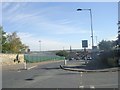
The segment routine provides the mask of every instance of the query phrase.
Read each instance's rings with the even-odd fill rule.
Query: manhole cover
[[[24,80],[29,81],[35,80],[31,78],[29,78]]]

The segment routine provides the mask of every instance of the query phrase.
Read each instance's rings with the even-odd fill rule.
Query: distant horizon
[[[47,50],[50,51],[62,51],[63,49],[58,49],[60,50],[57,49],[55,50]],[[71,49],[74,50],[84,50],[84,48],[80,48],[82,49]],[[45,52],[43,51],[30,51],[33,52]],[[91,50],[93,49],[86,48],[86,50]],[[70,49],[64,49],[64,50],[67,51],[65,50],[70,51]]]

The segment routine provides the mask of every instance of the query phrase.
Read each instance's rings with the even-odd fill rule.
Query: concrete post
[[[87,57],[86,48],[84,48],[84,52],[85,58],[85,64],[87,64]]]

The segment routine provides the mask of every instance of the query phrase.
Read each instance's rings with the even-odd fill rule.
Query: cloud
[[[8,13],[12,13],[17,12],[17,11],[20,7],[20,4],[16,4],[12,7],[10,8],[12,9],[9,9]]]
[[[27,11],[28,9],[29,8],[21,10],[25,5],[17,3],[17,4],[11,6],[12,5],[7,5],[3,7],[6,8],[9,6],[10,6],[12,7],[8,9],[8,13],[7,11],[4,11],[4,16],[3,18],[4,24],[9,23],[7,27],[8,27],[12,30],[18,31],[18,37],[19,35],[23,43],[29,46],[31,50],[36,50],[38,51],[40,46],[39,44],[39,40],[41,40],[42,46],[42,50],[56,50],[63,49],[63,47],[69,49],[70,44],[73,48],[80,48],[81,46],[79,42],[77,43],[66,42],[56,38],[55,36],[56,36],[60,35],[58,36],[62,37],[62,35],[74,35],[73,37],[73,41],[76,34],[87,34],[89,30],[86,30],[81,27],[76,26],[76,24],[74,24],[72,20],[66,18],[60,19],[59,18],[54,20],[52,16],[51,18],[48,13],[50,13],[47,11],[55,10],[56,8],[58,9],[59,7],[47,7],[43,9],[43,8],[40,10],[32,8],[31,11]],[[52,35],[52,37],[48,36],[51,35]],[[53,14],[55,13],[51,13],[49,14]],[[48,33],[48,35],[45,34]]]
[[[8,9],[8,12],[4,11],[3,21],[6,22],[12,23],[17,26],[14,27],[15,30],[20,29],[17,27],[23,26],[27,26],[27,25],[37,28],[35,27],[40,28],[41,28],[48,32],[50,31],[50,33],[57,34],[61,34],[59,35],[66,34],[80,34],[87,33],[87,30],[81,29],[83,28],[79,28],[75,26],[74,25],[74,24],[70,26],[70,23],[72,23],[72,20],[67,19],[63,19],[51,21],[48,17],[47,11],[49,11],[54,10],[60,8],[58,7],[48,7],[36,12],[35,11],[31,11],[28,13],[27,11],[19,12],[22,7],[23,9],[25,5],[24,4],[16,3],[15,5],[11,5],[11,8]],[[9,4],[8,6],[7,2],[4,7],[10,6]]]
[[[45,21],[41,21],[43,22],[41,23],[36,24],[40,27],[45,28],[45,31],[52,33],[61,35],[70,34],[82,34],[89,33],[88,30],[85,30],[81,28],[77,27],[73,25],[72,26],[66,23],[65,25],[61,25],[61,23],[64,23],[64,21],[59,23],[54,22],[46,20],[47,21],[43,20]],[[69,20],[69,22],[70,22],[70,21]]]
[[[62,24],[60,25],[68,24],[72,23],[72,21],[68,19],[61,19],[63,20],[59,20],[58,23]]]
[[[20,9],[22,4],[20,3],[15,2],[17,3],[4,2],[6,3],[2,3],[2,6],[3,12],[8,12],[6,13],[12,14],[18,11],[19,9],[19,7]]]
[[[26,7],[27,3],[3,3],[3,9],[2,7],[3,13],[3,21],[9,21],[11,23],[15,23],[22,20],[22,19],[26,19],[24,18],[29,17],[29,14],[23,14],[25,13],[20,11],[24,8],[25,5]]]
[[[2,3],[2,9],[6,9],[10,4],[10,3],[5,2],[7,3]]]
[[[59,7],[53,6],[54,7],[49,7],[42,9],[39,11],[38,10],[36,11],[31,10],[30,12],[20,11],[22,7],[23,9],[27,4],[28,3],[23,4],[25,3],[20,4],[22,3],[10,4],[6,3],[2,5],[7,8],[8,6],[12,6],[6,11],[3,11],[4,16],[3,17],[3,22],[8,22],[14,24],[14,25],[8,27],[13,27],[13,29],[19,31],[19,28],[29,26],[34,28],[38,28],[35,30],[39,32],[39,28],[44,29],[43,33],[44,32],[46,32],[44,31],[54,34],[60,34],[58,35],[67,34],[83,34],[88,33],[88,31],[81,28],[79,28],[73,25],[70,25],[71,22],[72,24],[72,20],[67,19],[63,18],[64,19],[55,20],[53,21],[48,18],[49,14],[48,15],[48,11],[59,9]]]

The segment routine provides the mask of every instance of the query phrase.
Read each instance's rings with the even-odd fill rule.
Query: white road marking
[[[83,74],[82,76],[83,72],[80,72],[80,77],[81,75],[80,80],[80,85],[82,85],[82,78]],[[84,88],[84,86],[79,86],[79,88]]]
[[[29,70],[38,66],[36,65],[34,66],[33,66],[29,68],[26,69]]]
[[[79,72],[82,74],[84,72]]]
[[[80,72],[82,78],[83,75],[83,72]]]
[[[92,85],[90,85],[90,88],[92,89],[96,88]]]
[[[84,86],[79,86],[79,88],[84,88]]]
[[[21,72],[19,69],[17,72]]]

